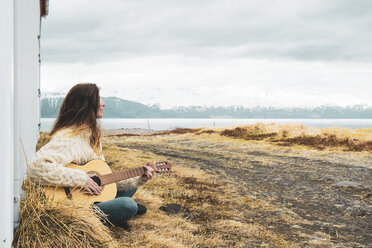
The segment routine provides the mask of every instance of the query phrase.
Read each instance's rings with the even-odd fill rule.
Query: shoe
[[[146,213],[147,209],[144,205],[137,203],[138,209],[136,215],[137,216],[142,215]]]
[[[121,224],[114,225],[121,228],[129,232],[131,231],[131,228],[128,222],[129,221],[124,221],[120,223]]]

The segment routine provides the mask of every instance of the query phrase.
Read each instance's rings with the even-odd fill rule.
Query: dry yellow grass
[[[114,239],[120,247],[302,247],[305,243],[298,243],[294,240],[285,239],[283,235],[267,226],[257,223],[250,222],[250,217],[277,211],[277,207],[267,202],[239,194],[236,187],[200,169],[178,161],[173,166],[174,173],[170,176],[156,177],[140,188],[134,196],[135,200],[147,206],[149,211],[143,216],[131,220],[132,231],[128,233],[120,228],[111,228]],[[249,142],[259,142],[263,144],[276,144],[291,146],[303,145],[319,149],[333,149],[370,151],[369,145],[372,141],[372,131],[368,129],[353,130],[336,128],[323,129],[306,127],[302,125],[286,125],[260,124],[237,127],[214,129],[184,129],[159,133],[154,136],[120,136],[104,137],[103,142],[104,155],[107,161],[114,162],[111,167],[114,171],[140,166],[149,161],[158,161],[167,159],[142,149],[130,148],[125,147],[131,140],[155,146],[167,141],[166,136],[175,136],[171,148],[178,149],[178,139],[204,139],[213,140],[217,145],[219,141],[228,141],[232,143]],[[313,224],[282,206],[280,217],[272,216],[296,228],[297,224]],[[334,247],[330,243],[330,236],[320,232],[318,240],[311,240],[310,235],[297,231],[299,237],[306,236],[309,247]],[[158,208],[168,203],[177,203],[181,205],[184,212],[176,215],[167,215]],[[192,213],[192,218],[184,218],[183,213]],[[326,141],[317,146],[315,141]],[[341,143],[346,138],[349,143]],[[263,216],[268,220],[272,217]]]
[[[313,196],[324,193],[332,198],[327,200],[331,209],[334,199],[332,183],[322,181],[322,177],[335,176],[333,171],[337,169],[337,176],[343,174],[342,169],[335,167],[332,163],[341,164],[345,162],[344,158],[355,157],[357,162],[349,166],[359,165],[369,160],[364,158],[370,153],[364,152],[319,151],[299,146],[294,149],[286,147],[278,147],[268,140],[246,140],[219,135],[224,129],[213,129],[213,133],[206,129],[190,130],[184,129],[155,135],[129,136],[114,136],[105,138],[105,152],[107,160],[115,159],[121,153],[121,158],[131,161],[142,160],[162,160],[166,157],[153,155],[150,151],[173,159],[176,171],[171,177],[162,179],[156,178],[147,185],[143,186],[135,196],[139,201],[148,204],[155,203],[149,211],[159,212],[158,207],[167,203],[178,203],[193,214],[195,218],[186,220],[198,231],[181,230],[190,234],[190,242],[185,244],[182,237],[177,234],[177,226],[172,224],[173,219],[162,219],[163,215],[157,215],[153,221],[141,222],[143,217],[133,220],[132,224],[152,223],[161,236],[165,233],[173,236],[180,240],[177,247],[329,247],[339,247],[345,242],[345,247],[352,243],[345,241],[346,233],[335,242],[336,234],[317,230],[319,223],[312,215],[322,218],[327,228],[336,228],[339,222],[335,221],[325,212],[308,203]],[[250,175],[239,177],[242,186],[249,185],[249,188],[239,189],[239,182],[231,184],[222,178],[231,175],[240,168]],[[277,188],[285,190],[287,186],[280,186],[289,182],[294,185],[298,192],[287,193],[278,191],[278,195],[273,194],[273,180]],[[306,194],[299,186],[304,186],[305,182],[315,186],[306,185],[305,189],[313,189],[318,193],[302,198]],[[146,233],[147,229],[139,225],[139,234]],[[281,196],[285,197],[283,205],[276,205]],[[152,240],[140,244],[151,247]],[[120,159],[113,165],[120,169]],[[307,127],[297,127],[299,133]],[[246,181],[258,180],[258,185]],[[278,166],[283,169],[282,173],[277,173]],[[169,247],[165,244],[156,243],[162,247]],[[142,247],[134,242],[132,247]],[[323,204],[322,200],[317,200],[316,204]],[[268,192],[269,197],[260,197]],[[311,128],[313,133],[320,130]],[[346,171],[345,178],[351,174]],[[198,164],[204,169],[199,171]],[[293,182],[296,177],[299,184]],[[210,171],[210,167],[218,168]],[[217,171],[220,178],[215,177]],[[346,228],[338,233],[346,232]],[[356,235],[349,231],[348,235]],[[110,150],[114,151],[111,158]],[[277,183],[279,177],[284,177]],[[322,186],[321,191],[317,186]]]
[[[244,216],[248,214],[249,209],[267,209],[271,208],[266,203],[236,194],[232,190],[231,185],[224,184],[217,177],[208,174],[204,171],[197,168],[192,168],[174,163],[173,167],[174,173],[170,176],[155,177],[139,189],[133,198],[148,207],[146,215],[131,221],[132,231],[128,234],[119,229],[115,229],[114,233],[120,245],[131,247],[245,247],[250,244],[254,246],[285,247],[299,247],[291,242],[286,241],[276,234],[271,232],[265,227],[258,224],[248,223]],[[120,143],[120,138],[110,137],[104,146],[104,153],[107,161],[113,161],[112,169],[117,170],[137,166],[147,161],[160,161],[166,158],[149,153],[144,154],[138,150],[118,147],[113,143]],[[185,211],[177,215],[167,215],[158,208],[169,203],[179,203]],[[193,214],[193,218],[183,218],[184,212]]]
[[[101,223],[98,217],[103,215],[98,209],[94,209],[90,206],[83,205],[76,202],[55,203],[49,199],[45,198],[40,187],[28,180],[24,181],[25,199],[21,202],[20,217],[19,225],[15,231],[13,243],[14,247],[36,247],[40,248],[61,247],[105,247],[109,248],[118,246],[112,237],[109,229]]]
[[[286,241],[279,236],[269,231],[264,227],[257,224],[246,223],[244,219],[247,203],[252,209],[256,208],[265,209],[265,204],[231,192],[228,186],[223,184],[215,177],[197,168],[190,168],[180,165],[174,165],[174,173],[170,176],[156,177],[144,186],[140,187],[134,198],[147,206],[148,210],[145,216],[131,220],[132,231],[129,233],[119,228],[112,227],[113,239],[109,230],[101,224],[94,212],[89,206],[83,206],[76,203],[56,204],[46,201],[37,186],[26,187],[26,198],[22,204],[20,224],[15,234],[14,243],[16,247],[113,247],[175,247],[243,247],[250,243],[266,246],[285,247],[298,247]],[[122,148],[112,144],[121,138],[111,138],[103,147],[106,160],[114,162],[111,169],[116,170],[141,166],[148,161],[157,161],[166,159],[150,153],[145,153],[132,149]],[[184,211],[193,213],[193,218],[183,218],[183,213],[176,215],[167,215],[158,208],[166,203],[177,203],[181,205]],[[39,141],[38,148],[47,141],[47,134],[43,133]]]

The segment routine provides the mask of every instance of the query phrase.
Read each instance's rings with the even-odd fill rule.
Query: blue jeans
[[[116,225],[129,220],[135,216],[137,212],[138,207],[136,202],[131,198],[134,194],[138,188],[134,188],[126,191],[117,192],[117,195],[115,199],[104,202],[94,204],[99,208],[106,214],[109,221],[115,225]]]

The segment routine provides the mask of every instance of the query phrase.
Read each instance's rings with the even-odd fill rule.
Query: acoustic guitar
[[[79,165],[72,163],[65,166],[69,168],[82,170],[87,173],[94,173],[97,175],[91,178],[101,187],[102,191],[100,195],[90,195],[83,192],[83,189],[79,188],[72,188],[53,186],[44,186],[44,191],[47,198],[52,200],[58,202],[70,199],[90,204],[111,200],[115,198],[117,193],[117,189],[116,182],[135,177],[145,175],[145,167],[140,167],[113,173],[108,165],[103,160],[95,159],[83,165]],[[171,164],[167,161],[162,161],[160,162],[148,163],[147,165],[152,167],[156,173],[162,174],[171,173]]]

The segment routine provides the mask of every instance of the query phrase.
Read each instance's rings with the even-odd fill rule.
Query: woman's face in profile
[[[105,104],[102,100],[100,96],[99,101],[99,107],[97,113],[97,118],[102,118],[103,114],[103,109],[105,106]]]

